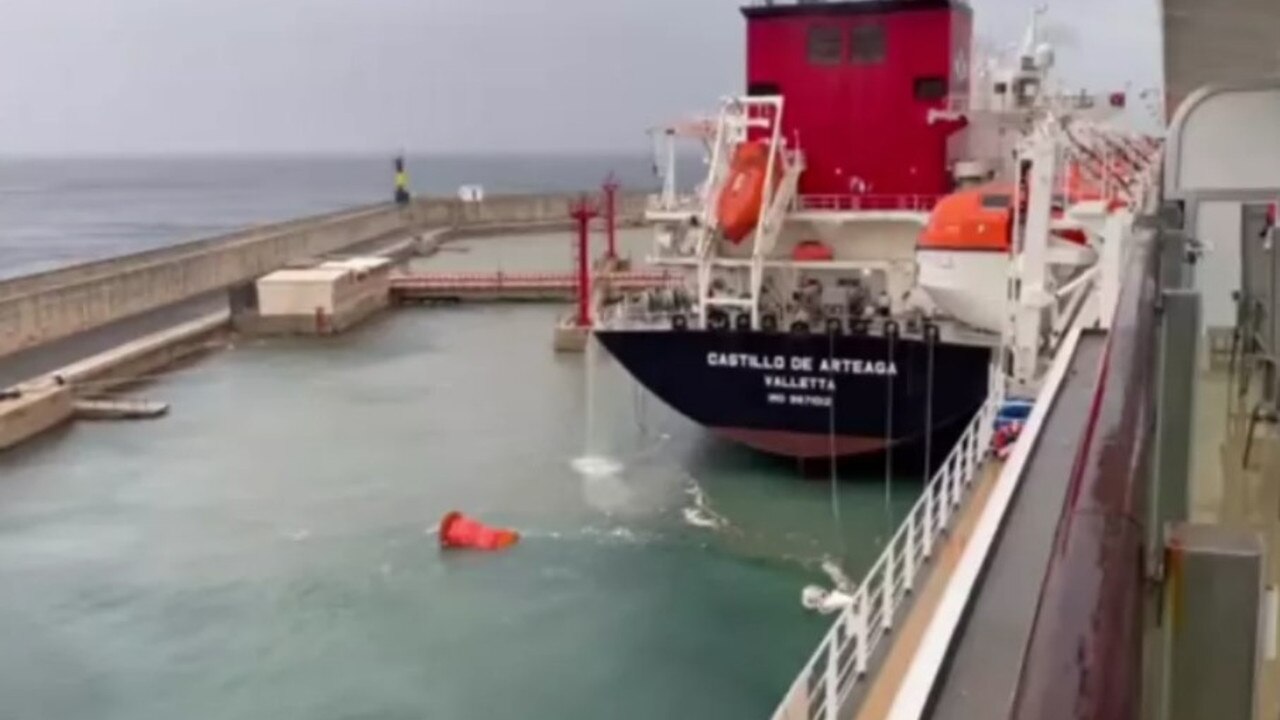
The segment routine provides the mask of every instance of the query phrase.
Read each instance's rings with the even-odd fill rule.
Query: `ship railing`
[[[673,198],[665,197],[659,194],[649,196],[645,212],[652,214],[683,213],[695,214],[700,212],[702,208],[702,198],[696,194],[684,194],[678,195]]]
[[[1000,395],[994,391],[971,421],[876,562],[851,594],[852,600],[838,614],[834,622],[772,716],[773,720],[835,720],[858,682],[865,677],[873,655],[906,606],[919,576],[940,545],[939,540],[951,525],[964,498],[978,474],[989,449],[1000,402]]]
[[[924,195],[920,194],[894,195],[856,194],[811,194],[797,196],[796,209],[800,211],[886,211],[927,212],[932,210],[942,198],[942,195]]]
[[[671,329],[673,325],[673,318],[678,315],[687,318],[692,318],[694,314],[691,308],[685,308],[681,310],[671,309],[651,309],[642,304],[622,302],[602,306],[597,313],[597,323],[600,328],[614,330],[640,330]]]
[[[495,272],[459,272],[427,273],[393,276],[390,283],[393,290],[446,290],[461,289],[465,290],[538,289],[570,289],[577,286],[578,277],[571,273],[545,272],[524,272],[512,273],[499,271]],[[592,279],[598,285],[607,285],[611,288],[622,290],[643,290],[660,287],[678,286],[684,281],[681,274],[663,270],[655,271],[629,271],[594,273]]]

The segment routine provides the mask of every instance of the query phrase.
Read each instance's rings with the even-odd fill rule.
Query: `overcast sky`
[[[716,97],[742,88],[743,23],[732,0],[0,0],[0,153],[37,154],[211,152],[360,152],[645,151],[645,127],[714,107]],[[1159,82],[1157,0],[1058,0],[1050,4],[1063,71],[1073,80],[1103,89],[1131,80],[1145,87]],[[1016,41],[1033,0],[973,0],[982,34],[1002,42]]]

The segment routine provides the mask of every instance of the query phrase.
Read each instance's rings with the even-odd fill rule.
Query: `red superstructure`
[[[952,189],[946,153],[947,138],[958,126],[949,122],[930,122],[929,110],[946,108],[949,99],[967,97],[972,16],[968,4],[957,0],[865,0],[858,2],[771,4],[743,8],[747,21],[747,71],[748,95],[782,95],[785,99],[784,135],[804,150],[807,166],[798,190],[804,195],[938,195]]]

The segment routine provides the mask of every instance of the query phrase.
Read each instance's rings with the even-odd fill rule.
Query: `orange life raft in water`
[[[760,142],[745,142],[738,145],[731,162],[728,176],[718,199],[717,214],[722,234],[729,240],[736,243],[741,242],[757,225],[764,200],[765,179],[768,172],[769,151],[767,144]],[[781,167],[775,164],[774,174],[775,180],[781,176]]]
[[[487,526],[457,511],[447,513],[442,519],[439,528],[439,540],[441,548],[452,549],[471,549],[489,551],[503,550],[517,543],[520,535],[513,530],[493,528]]]

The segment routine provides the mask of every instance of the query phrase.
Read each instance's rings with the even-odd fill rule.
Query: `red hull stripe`
[[[801,459],[829,458],[833,450],[837,456],[844,457],[881,451],[886,447],[885,439],[859,436],[839,435],[832,438],[826,435],[778,430],[764,430],[744,428],[712,427],[712,431],[723,437],[765,453]]]

